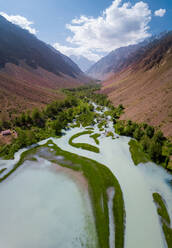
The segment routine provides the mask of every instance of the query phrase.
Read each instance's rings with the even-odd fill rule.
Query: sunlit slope
[[[112,75],[109,79],[104,82],[102,91],[108,95],[115,105],[121,103],[125,106],[125,113],[122,117],[122,119],[129,119],[137,121],[144,121],[160,127],[166,136],[171,137],[172,135],[172,33],[167,38],[154,43],[146,49],[137,54],[130,64],[117,73]]]

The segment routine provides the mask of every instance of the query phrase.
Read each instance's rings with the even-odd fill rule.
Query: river
[[[76,236],[77,230],[84,234],[84,225],[82,209],[83,205],[76,186],[71,180],[64,179],[64,175],[55,175],[51,172],[45,172],[43,168],[36,170],[32,165],[25,168],[22,173],[16,172],[15,177],[13,175],[0,185],[0,197],[3,204],[0,205],[0,239],[6,242],[9,238],[11,242],[17,237],[15,224],[20,227],[17,231],[20,238],[23,242],[26,237],[20,234],[22,225],[18,219],[23,223],[28,221],[28,229],[26,227],[26,232],[29,238],[30,234],[28,230],[30,224],[31,231],[34,233],[34,239],[37,233],[39,237],[34,241],[38,244],[44,232],[48,232],[52,242],[58,237],[57,233],[66,233],[66,245],[54,246],[58,243],[51,243],[49,246],[40,245],[34,247],[65,247],[85,247],[78,243],[68,246],[68,237],[70,242]],[[172,187],[170,183],[172,180],[172,175],[160,167],[155,164],[151,163],[142,164],[135,166],[132,160],[128,143],[131,138],[120,136],[114,133],[115,140],[110,137],[106,137],[105,131],[100,131],[95,124],[93,132],[102,134],[99,138],[100,143],[99,145],[100,153],[95,153],[70,146],[68,142],[70,138],[75,134],[86,129],[82,127],[69,129],[65,133],[60,139],[52,138],[50,139],[62,149],[97,161],[105,165],[114,173],[120,184],[123,193],[126,215],[125,248],[165,248],[167,247],[155,203],[153,201],[152,193],[157,192],[161,194],[165,201],[172,223]],[[44,224],[42,220],[44,213],[42,209],[41,202],[32,204],[39,204],[36,207],[40,208],[40,213],[39,220],[33,215],[31,210],[35,206],[29,205],[37,194],[46,205],[47,200],[46,196],[48,196],[50,210],[50,214],[46,221],[51,222],[50,229],[44,230]],[[69,220],[66,218],[61,230],[57,224],[58,220],[56,220],[55,214],[59,206],[53,205],[60,201],[61,207],[63,211],[59,213],[65,218],[65,213],[70,210],[74,217]],[[87,143],[95,146],[95,142],[86,134],[75,139],[74,142],[83,143]],[[8,167],[9,169],[13,166],[14,161],[1,161],[0,162],[1,167]],[[4,243],[3,247],[8,248],[27,247],[26,245],[11,246]],[[65,187],[65,197],[63,198],[58,187]],[[107,131],[114,131],[112,127],[112,122],[109,120]],[[21,150],[15,155],[15,162],[20,158]],[[77,229],[70,227],[72,222],[75,228],[75,223],[79,223]],[[12,208],[14,209],[9,219],[9,213]],[[44,187],[42,192],[36,187]],[[30,209],[28,214],[26,211],[26,205]],[[47,140],[39,142],[43,145]],[[92,216],[91,207],[88,212]],[[38,186],[37,179],[41,185]],[[64,186],[59,183],[63,181]],[[6,238],[5,232],[9,234]],[[44,193],[46,184],[46,194]],[[38,227],[35,223],[39,222]],[[73,204],[72,209],[70,204]],[[31,223],[34,218],[36,219]],[[30,215],[32,216],[30,221]]]

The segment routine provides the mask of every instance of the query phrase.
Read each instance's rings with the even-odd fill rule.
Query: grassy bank
[[[96,226],[99,242],[100,247],[109,248],[109,228],[108,205],[108,200],[107,189],[110,187],[114,187],[115,191],[115,195],[113,201],[113,210],[115,225],[115,247],[120,248],[124,247],[124,242],[125,220],[125,214],[123,197],[121,189],[119,184],[117,180],[110,170],[105,166],[93,160],[67,152],[62,150],[58,147],[54,145],[54,149],[57,156],[64,156],[64,161],[53,160],[53,162],[57,162],[57,163],[72,169],[82,171],[85,177],[87,178],[89,186],[89,191],[92,202],[93,209],[95,218]]]
[[[5,177],[0,178],[0,183],[2,182],[9,177],[12,173],[16,171],[21,164],[25,161],[26,156],[32,153],[34,153],[38,146],[35,147],[30,149],[22,153],[20,159],[8,173],[3,176]]]
[[[84,143],[74,143],[73,140],[78,137],[84,135],[88,134],[92,134],[94,132],[90,131],[85,131],[78,133],[72,136],[69,140],[69,144],[74,147],[79,148],[90,151],[97,153],[101,152],[98,150],[100,149],[92,145]]]
[[[124,248],[125,217],[125,213],[123,197],[121,189],[119,184],[117,180],[110,170],[105,166],[95,161],[63,150],[50,141],[47,144],[33,148],[23,153],[19,161],[9,173],[2,179],[1,178],[0,183],[13,173],[19,166],[23,164],[25,160],[30,160],[37,154],[42,157],[60,165],[77,171],[81,171],[88,181],[90,198],[91,198],[93,211],[94,212],[96,228],[97,232],[99,245],[98,247],[109,248],[109,227],[108,204],[108,199],[107,190],[109,187],[113,187],[115,191],[115,195],[113,199],[113,210],[115,226],[115,248]],[[46,149],[46,152],[39,153],[42,149]],[[53,146],[49,147],[48,144],[53,144]],[[47,155],[49,152],[50,156]]]
[[[90,138],[93,138],[96,144],[99,145],[99,140],[98,139],[101,135],[98,133],[94,133],[96,134],[90,135]]]
[[[149,156],[143,151],[142,147],[139,143],[138,141],[131,139],[128,144],[129,144],[129,148],[130,150],[131,156],[135,165],[138,165],[140,163],[145,163],[151,160]]]
[[[0,170],[0,174],[1,174],[7,169],[5,168],[4,168]]]
[[[157,193],[153,193],[153,197],[154,201],[155,202],[157,207],[157,211],[161,219],[162,227],[164,233],[168,248],[171,248],[172,246],[172,228],[170,228],[170,218],[164,201],[161,195]]]
[[[119,135],[123,135],[134,138],[137,141],[132,141],[129,143],[130,147],[130,151],[132,152],[132,157],[135,164],[139,164],[137,163],[142,162],[152,161],[159,165],[163,166],[164,168],[169,169],[169,163],[170,157],[172,154],[172,145],[170,141],[165,137],[164,136],[162,132],[156,128],[145,123],[139,123],[133,122],[130,120],[127,121],[123,120],[114,120],[114,126],[115,130]]]

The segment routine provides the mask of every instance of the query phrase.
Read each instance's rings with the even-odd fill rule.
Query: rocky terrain
[[[125,119],[129,119],[140,122],[144,121],[152,125],[159,127],[168,137],[172,138],[172,33],[170,32],[159,39],[154,40],[144,47],[140,48],[126,59],[124,59],[123,64],[116,72],[112,71],[110,77],[103,82],[102,92],[107,94],[114,104],[115,105],[122,103],[125,107],[125,114],[120,118]]]

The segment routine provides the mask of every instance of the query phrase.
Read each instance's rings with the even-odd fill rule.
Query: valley
[[[172,248],[172,32],[168,24],[170,9],[155,9],[147,3],[141,1],[134,4],[115,0],[105,10],[102,1],[98,3],[77,1],[77,5],[64,2],[41,3],[31,1],[15,5],[17,15],[12,15],[4,10],[0,13],[0,200],[0,247],[5,248],[143,248]],[[91,15],[99,5],[102,14]],[[30,21],[24,16],[20,16],[20,6],[23,13],[28,14]],[[165,14],[166,22],[162,30],[161,21]],[[34,25],[37,18],[38,30]],[[29,8],[22,7],[27,3]],[[15,8],[11,2],[10,8]],[[89,6],[92,12],[87,11]],[[168,31],[163,31],[166,26]]]
[[[18,180],[26,180],[19,177],[28,177],[34,183],[39,184],[42,190],[48,184],[41,184],[41,180],[48,180],[52,177],[53,182],[59,185],[61,181],[61,175],[65,177],[66,186],[57,186],[66,189],[55,193],[61,201],[66,202],[65,198],[68,188],[67,184],[73,183],[76,186],[70,186],[70,193],[71,197],[70,202],[66,204],[71,206],[69,217],[67,208],[60,208],[60,205],[54,205],[54,210],[57,214],[57,218],[63,217],[64,228],[70,225],[70,215],[76,216],[75,227],[65,240],[62,232],[55,239],[48,235],[47,244],[54,241],[54,245],[64,247],[70,243],[69,247],[124,247],[128,248],[135,247],[149,247],[151,248],[158,247],[162,248],[171,245],[172,193],[171,183],[172,179],[172,174],[168,172],[161,166],[149,161],[140,161],[138,166],[135,165],[129,147],[130,137],[122,136],[117,133],[119,129],[115,129],[114,122],[119,121],[114,119],[114,114],[119,117],[124,110],[121,106],[114,108],[105,96],[94,93],[98,86],[89,86],[76,89],[65,90],[65,93],[70,97],[75,95],[75,99],[78,98],[79,104],[74,107],[70,106],[66,111],[73,112],[76,119],[71,118],[71,121],[65,123],[61,133],[60,128],[58,134],[50,135],[44,140],[40,139],[35,145],[34,143],[29,147],[24,147],[14,154],[14,159],[10,160],[0,160],[1,173],[0,178],[1,184],[0,197],[8,190],[11,195],[12,191],[10,184],[19,184]],[[158,216],[155,202],[153,200],[153,193],[158,193],[162,199],[163,206],[162,214],[165,210],[169,220],[167,225],[163,217]],[[39,228],[42,218],[38,219],[33,216],[30,225]],[[30,208],[34,208],[36,212],[40,210],[39,204],[30,198]],[[17,247],[22,247],[25,242],[17,235],[13,242],[17,244]],[[23,226],[22,236],[27,240],[25,225],[27,221],[23,223],[19,223],[18,230]],[[82,193],[82,201],[86,202],[81,204],[81,196],[77,196],[73,187],[77,187],[82,192],[86,190],[87,193]],[[28,241],[32,247],[37,243],[41,246],[41,242],[38,235],[36,240]],[[18,204],[19,211],[29,216],[28,210],[23,208],[25,212],[22,212],[22,205]],[[52,217],[51,203],[48,207],[48,219]],[[49,225],[53,232],[59,228],[57,224]],[[90,206],[84,214],[82,204]],[[4,208],[0,208],[4,216],[9,215]],[[47,201],[44,195],[41,199],[43,206]],[[34,193],[40,199],[39,187]],[[76,173],[82,173],[77,176],[71,174],[72,169]],[[76,206],[72,204],[74,198],[78,202]],[[48,231],[42,228],[40,235]],[[32,229],[28,227],[27,232],[28,236]],[[4,245],[7,246],[9,242],[4,240]],[[82,105],[83,110],[78,112]],[[10,210],[11,217],[13,215],[12,210]],[[14,144],[8,146],[11,149]],[[59,166],[63,168],[59,172]],[[52,188],[49,182],[49,190]],[[5,201],[4,206],[9,204]],[[13,156],[10,150],[9,155]],[[25,184],[22,183],[24,188],[25,192]],[[50,172],[53,176],[48,176]],[[61,227],[61,222],[57,221]],[[26,183],[29,185],[29,179]]]

